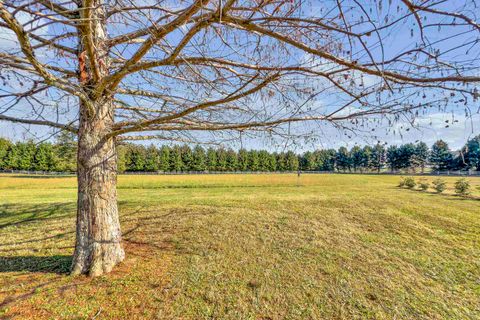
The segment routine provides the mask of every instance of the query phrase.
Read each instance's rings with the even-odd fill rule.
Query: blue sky
[[[355,133],[339,130],[327,123],[295,125],[291,127],[299,131],[313,131],[317,138],[307,142],[300,140],[295,143],[259,135],[242,138],[242,146],[249,148],[263,148],[274,150],[287,148],[298,151],[320,148],[337,148],[343,145],[352,146],[356,144],[372,144],[378,141],[394,144],[423,141],[430,145],[439,138],[447,141],[453,149],[458,149],[470,138],[480,133],[479,104],[470,102],[467,106],[455,104],[451,101],[440,109],[434,108],[416,116],[413,122],[406,116],[390,124],[386,119],[371,118],[362,120],[367,124],[363,127],[344,125],[355,129]],[[418,38],[418,31],[413,18],[406,20],[405,24],[393,30],[388,30],[378,35],[383,41],[383,46],[378,46],[378,38],[374,35],[368,39],[368,46],[375,59],[388,59],[409,48],[413,48]],[[430,28],[424,33],[432,44],[439,39],[451,38],[438,44],[437,48],[443,51],[472,41],[472,34],[459,32],[458,28],[441,27],[443,29]],[[52,130],[36,127],[0,122],[0,136],[18,140],[32,137],[36,140],[51,139]],[[464,46],[459,50],[452,50],[443,57],[450,61],[460,61],[468,57],[477,59],[468,72],[474,74],[480,74],[480,51],[477,44],[467,53]],[[363,1],[367,9],[381,21],[395,18],[399,13],[394,10],[402,3],[397,0],[390,5],[384,5],[381,9],[376,1]],[[311,104],[317,108],[331,109],[346,102],[346,97],[334,91],[330,91],[320,96]],[[312,1],[312,6],[306,15],[321,16],[331,6],[335,6],[335,1]],[[446,1],[437,8],[454,12],[462,10],[461,6],[470,1]],[[368,61],[368,57],[363,49],[358,45],[353,48],[353,57],[362,61]],[[0,48],[12,45],[11,37],[4,33],[0,38]],[[436,90],[425,90],[426,99],[436,98],[446,93]],[[109,32],[113,33],[122,33],[128,30],[117,25]],[[299,60],[312,58],[299,53],[289,59]],[[364,77],[364,81],[373,85],[379,80],[374,77]],[[17,114],[21,114],[26,105],[20,104],[12,111]],[[354,1],[342,1],[344,8],[355,7]],[[411,99],[411,103],[421,103],[425,99],[420,96]],[[56,57],[45,55],[45,61],[55,61]],[[235,147],[240,145],[239,141],[226,144]],[[173,34],[171,41],[178,39],[180,34]],[[326,67],[324,62],[316,61],[322,68]],[[75,115],[75,110],[65,113],[70,116]],[[359,11],[352,8],[351,12],[358,15]],[[358,16],[349,17],[347,13],[347,19],[358,19]],[[129,81],[133,82],[139,79],[133,77]],[[470,11],[471,16],[475,17],[475,12]],[[58,102],[63,100],[58,95]],[[466,109],[470,112],[465,114]]]

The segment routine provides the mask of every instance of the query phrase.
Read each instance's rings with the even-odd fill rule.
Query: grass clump
[[[420,179],[419,184],[418,183],[420,190],[425,191],[427,191],[430,186],[430,184],[427,179],[423,178],[424,179]]]
[[[410,189],[412,189],[416,186],[416,182],[414,178],[412,177],[408,177],[406,178],[405,179],[405,186]]]
[[[443,179],[437,178],[432,183],[434,188],[436,192],[441,193],[445,191],[446,187],[446,183]]]
[[[466,195],[470,194],[470,183],[467,179],[463,178],[460,179],[455,182],[455,193],[459,194],[460,195]]]

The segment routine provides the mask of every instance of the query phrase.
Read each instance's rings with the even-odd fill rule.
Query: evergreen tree
[[[249,170],[252,171],[259,171],[259,156],[257,151],[256,150],[252,150],[250,151],[249,152],[249,157],[248,155],[249,161]]]
[[[286,170],[286,158],[285,153],[281,152],[282,153],[275,153],[276,158],[277,170],[282,172]]]
[[[373,151],[372,147],[368,146],[364,146],[361,153],[362,155],[360,163],[361,170],[368,170],[371,166]]]
[[[183,164],[181,148],[180,147],[175,145],[170,152],[170,165],[171,171],[180,172],[184,170],[184,164]]]
[[[36,150],[36,145],[30,140],[24,143],[21,142],[17,143],[17,169],[20,170],[33,170],[34,168],[34,158]]]
[[[121,145],[117,146],[117,171],[121,173],[125,172],[127,169],[126,162],[126,158],[129,146],[127,145]]]
[[[415,145],[411,143],[406,143],[408,144],[401,145],[398,150],[398,159],[397,157],[399,168],[406,169],[408,169],[413,168],[416,149]]]
[[[351,160],[350,155],[347,148],[343,146],[339,148],[337,153],[336,154],[336,163],[337,169],[344,172],[347,170],[351,171]]]
[[[226,170],[232,172],[232,171],[236,171],[238,166],[238,159],[237,154],[234,150],[230,149],[228,149],[226,153],[226,162],[227,160]]]
[[[269,153],[265,150],[260,150],[258,153],[258,163],[259,161],[258,169],[259,171],[263,171],[264,172],[269,171],[270,165]]]
[[[324,171],[334,171],[335,167],[335,162],[336,152],[333,148],[328,150],[319,150],[315,151],[316,166],[313,170]]]
[[[194,147],[193,154],[193,170],[198,171],[205,171],[207,168],[206,154],[205,151],[201,146],[198,145]]]
[[[207,151],[207,170],[212,171],[216,171],[217,169],[217,154],[215,149],[211,148],[210,147]]]
[[[478,135],[472,139],[467,141],[466,145],[463,150],[465,161],[467,168],[480,171],[480,135]]]
[[[227,153],[225,149],[221,148],[217,150],[217,166],[216,170],[219,171],[226,171],[227,169]]]
[[[18,165],[19,161],[19,156],[18,149],[16,144],[11,144],[7,150],[7,153],[3,160],[4,164],[4,168],[8,170],[17,170],[19,169]]]
[[[159,171],[160,156],[158,150],[154,145],[150,145],[146,150],[145,155],[145,159],[144,170],[148,172],[154,172]]]
[[[181,156],[183,164],[183,170],[186,171],[192,171],[193,169],[193,154],[191,148],[187,145],[183,145],[181,148]]]
[[[424,170],[429,158],[429,150],[427,145],[423,142],[419,142],[415,147],[414,154],[411,161],[411,165],[415,168],[420,168],[423,174]]]
[[[308,151],[301,156],[300,161],[300,166],[301,170],[310,171],[314,171],[318,167],[317,158],[317,153]]]
[[[10,148],[12,144],[9,140],[2,138],[0,138],[0,170],[5,170],[6,168],[6,158],[8,154]]]
[[[57,166],[59,171],[75,172],[76,170],[77,148],[76,135],[70,132],[66,131],[61,131],[57,136],[55,146],[57,154],[58,162]]]
[[[244,149],[240,149],[238,153],[238,169],[241,171],[248,171],[249,165],[248,151]]]
[[[442,140],[438,140],[433,144],[430,156],[430,161],[432,165],[435,170],[448,170],[450,169],[453,158],[452,152],[451,152],[447,143]]]
[[[145,171],[145,161],[146,159],[145,150],[143,146],[131,145],[126,155],[126,167],[127,171]]]
[[[168,172],[171,170],[170,161],[170,149],[169,147],[164,145],[164,146],[161,147],[159,153],[159,170],[164,172]]]
[[[350,152],[351,164],[355,173],[358,169],[362,166],[363,156],[363,150],[358,146],[354,146],[351,150]]]
[[[397,170],[401,168],[400,164],[399,149],[397,146],[394,145],[389,147],[388,148],[386,152],[386,161],[389,166],[391,171],[393,171]]]
[[[54,171],[57,167],[57,160],[54,148],[51,143],[40,143],[36,148],[35,152],[34,157],[33,169],[40,171]]]
[[[286,167],[287,171],[298,171],[299,167],[299,161],[297,155],[293,152],[292,151],[288,151],[286,154]]]
[[[378,143],[373,147],[372,152],[370,165],[369,167],[373,170],[377,171],[379,173],[384,166],[386,161],[386,151],[383,145],[382,145]]]
[[[277,170],[277,168],[276,155],[274,154],[269,153],[268,156],[268,162],[267,167],[268,171],[272,171],[272,172]]]

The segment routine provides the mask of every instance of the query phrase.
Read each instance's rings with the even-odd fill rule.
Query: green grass
[[[472,197],[464,198],[453,195],[453,184],[457,178],[447,178],[448,188],[445,195],[397,188],[399,177],[358,175],[302,175],[299,180],[296,175],[151,176],[119,176],[119,202],[127,259],[111,274],[94,279],[68,276],[74,238],[76,183],[73,177],[44,178],[0,175],[0,318],[30,319],[259,319],[480,319],[480,205],[479,178],[470,179],[474,190]]]

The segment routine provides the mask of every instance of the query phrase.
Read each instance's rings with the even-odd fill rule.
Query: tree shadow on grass
[[[53,223],[60,223],[59,228],[63,225],[62,221],[69,217],[73,217],[75,212],[75,204],[71,202],[66,202],[62,203],[45,203],[41,204],[29,203],[16,203],[0,205],[0,233],[2,233],[0,245],[0,274],[4,272],[36,272],[62,274],[68,273],[71,263],[71,256],[65,255],[51,255],[47,256],[35,255],[3,255],[7,252],[24,251],[40,252],[45,249],[45,244],[52,244],[59,245],[59,241],[72,235],[73,231],[62,228],[55,232],[52,228]],[[46,226],[49,233],[45,233]],[[53,230],[56,234],[51,234]]]
[[[72,255],[53,255],[51,256],[0,256],[0,273],[5,272],[40,272],[45,273],[68,274],[69,272],[72,261]]]
[[[0,205],[0,229],[2,229],[11,226],[16,226],[18,227],[26,223],[50,219],[55,219],[62,218],[74,213],[75,205],[73,202],[66,202],[62,203],[36,204],[6,204]]]

